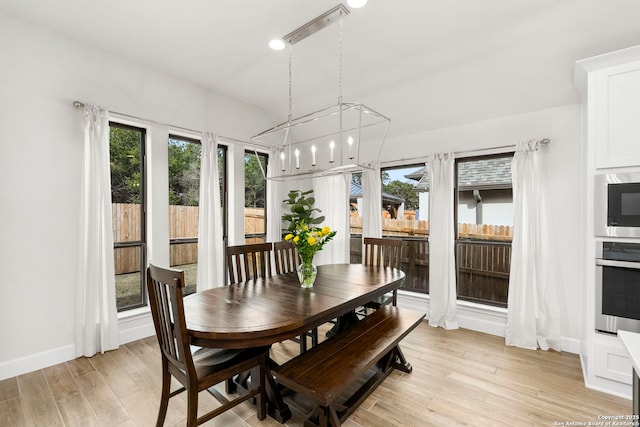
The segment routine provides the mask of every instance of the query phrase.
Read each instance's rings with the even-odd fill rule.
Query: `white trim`
[[[0,380],[6,379],[37,370],[45,368],[74,359],[75,357],[75,345],[72,344],[41,352],[0,363]]]
[[[457,311],[459,326],[463,328],[502,337],[505,337],[506,325],[507,309],[458,300],[457,303]],[[429,296],[426,294],[408,291],[398,291],[398,305],[412,310],[428,312],[429,306]],[[562,350],[570,353],[581,354],[581,340],[567,337],[562,337]]]
[[[124,315],[119,320],[119,345],[121,345],[144,338],[155,335],[155,329],[149,307],[147,306],[135,310],[131,310]]]
[[[75,344],[69,344],[54,349],[46,350],[41,352],[0,363],[0,380],[6,379],[69,361],[75,359]],[[143,307],[138,309],[130,310],[126,312],[119,313],[119,319],[118,342],[120,346],[133,341],[155,335],[155,331],[149,307]]]

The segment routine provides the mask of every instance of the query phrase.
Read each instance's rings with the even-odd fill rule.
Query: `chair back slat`
[[[401,260],[402,240],[398,239],[382,238],[363,238],[364,250],[363,264],[368,265],[382,266],[396,268],[400,268]]]
[[[263,278],[271,276],[271,261],[272,243],[259,243],[253,244],[231,246],[227,248],[227,264],[229,284],[231,284],[259,278]]]
[[[298,252],[296,247],[293,243],[281,241],[281,242],[273,242],[275,268],[276,274],[282,274],[291,272],[295,272],[299,263],[298,260]]]
[[[192,370],[193,362],[186,330],[183,301],[184,275],[183,271],[158,267],[151,264],[147,270],[147,284],[150,306],[160,348],[164,356],[172,363],[185,371]]]

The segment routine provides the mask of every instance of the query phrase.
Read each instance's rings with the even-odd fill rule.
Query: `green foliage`
[[[411,210],[419,208],[419,200],[418,195],[413,184],[396,180],[394,180],[387,184],[383,184],[382,190],[387,193],[400,197],[404,198],[405,202],[405,208]]]
[[[308,225],[306,226],[321,224],[325,219],[324,215],[314,218],[313,216],[315,212],[321,212],[321,210],[314,207],[315,202],[315,198],[305,196],[312,194],[313,190],[302,192],[299,190],[293,190],[288,193],[288,199],[282,201],[284,203],[290,205],[291,214],[285,214],[281,217],[290,223],[287,231],[293,231],[298,227],[302,225]]]
[[[245,171],[245,207],[265,207],[266,181],[264,178],[260,164],[256,155],[251,153],[245,153]],[[266,156],[261,155],[263,166],[266,171]]]
[[[300,256],[305,264],[310,263],[317,251],[322,250],[323,246],[328,242],[336,235],[336,231],[332,231],[328,226],[321,227],[313,225],[320,225],[326,217],[322,216],[314,217],[315,212],[321,212],[320,209],[314,207],[315,201],[314,197],[306,197],[313,193],[313,189],[304,192],[297,190],[291,190],[288,195],[288,199],[282,201],[290,206],[291,214],[285,214],[281,217],[290,223],[284,237],[285,241],[291,241],[297,246]]]
[[[169,139],[168,151],[169,171],[169,204],[173,205],[192,206],[198,206],[199,202],[200,165],[202,148],[200,144],[176,139]]]
[[[130,129],[110,126],[110,159],[112,203],[134,203],[139,204],[141,201],[141,153],[142,141],[140,132]]]

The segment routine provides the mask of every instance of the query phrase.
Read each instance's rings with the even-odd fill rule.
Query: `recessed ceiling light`
[[[269,47],[274,50],[282,50],[285,48],[285,44],[283,40],[281,39],[274,39],[269,42]]]
[[[350,7],[355,8],[359,8],[364,6],[367,2],[367,0],[348,0],[347,3]]]

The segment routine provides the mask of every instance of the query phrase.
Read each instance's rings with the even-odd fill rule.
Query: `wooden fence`
[[[471,300],[481,300],[490,299],[499,305],[506,304],[506,295],[508,280],[512,233],[512,227],[487,225],[458,224],[459,238],[479,240],[486,242],[459,242],[457,255],[460,268],[458,281],[459,295]],[[429,225],[428,221],[405,219],[401,220],[382,218],[383,235],[403,237],[403,250],[402,269],[407,273],[403,288],[421,292],[428,292],[428,245]],[[192,242],[181,242],[179,239],[197,238],[198,224],[198,207],[180,206],[169,206],[170,228],[169,233],[170,239],[178,239],[170,247],[170,259],[172,265],[184,265],[197,263],[197,244]],[[140,206],[133,204],[112,204],[112,210],[115,242],[129,242],[139,240],[140,220]],[[135,248],[119,248],[114,252],[116,274],[121,274],[139,271],[140,261],[140,249]],[[264,233],[264,208],[245,208],[245,233],[250,234]],[[359,237],[351,240],[351,262],[361,262],[361,246]],[[362,217],[350,216],[350,230],[352,234],[362,234]]]
[[[510,226],[479,224],[458,224],[458,234],[460,239],[471,239],[501,241],[512,241],[513,228]],[[382,234],[385,236],[403,236],[427,238],[429,235],[429,222],[424,220],[396,219],[382,218]],[[352,234],[362,234],[362,218],[357,216],[350,216],[350,230]]]

